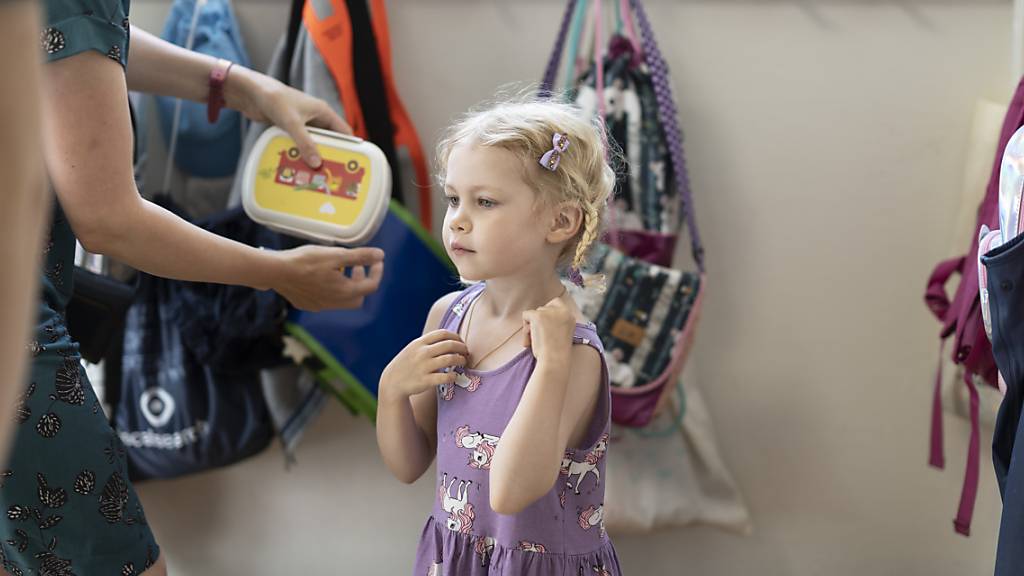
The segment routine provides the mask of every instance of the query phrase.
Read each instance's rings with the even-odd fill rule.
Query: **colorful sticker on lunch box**
[[[353,224],[366,203],[366,190],[371,178],[369,158],[363,154],[321,146],[322,166],[315,170],[306,164],[292,140],[284,136],[271,139],[261,157],[255,183],[255,201],[262,208],[273,211],[344,226]]]

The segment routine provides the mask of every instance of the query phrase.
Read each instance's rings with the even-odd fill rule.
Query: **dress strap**
[[[485,286],[483,282],[479,282],[468,287],[459,294],[448,308],[441,320],[439,328],[448,330],[457,331],[462,321],[464,315],[470,304],[483,290]]]

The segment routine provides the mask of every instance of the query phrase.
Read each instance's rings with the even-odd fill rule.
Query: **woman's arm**
[[[5,461],[17,395],[24,389],[24,371],[29,355],[26,348],[31,332],[30,327],[38,312],[38,279],[45,218],[49,204],[44,181],[39,120],[39,86],[40,62],[38,48],[39,13],[37,3],[32,1],[0,2],[0,68],[7,79],[0,86],[0,126],[4,126],[4,134],[0,141],[0,174],[4,175],[3,207],[0,211],[0,259],[4,272],[0,277],[0,462]]]
[[[251,119],[274,124],[286,131],[295,139],[303,157],[316,169],[320,164],[315,145],[303,129],[307,124],[344,133],[351,133],[351,128],[323,100],[312,98],[270,77],[236,64],[231,68],[224,86],[225,99],[228,107],[238,110]],[[128,89],[204,102],[209,95],[209,76],[217,60],[213,57],[183,49],[134,26],[131,28],[129,58],[126,73]]]
[[[281,252],[260,250],[214,235],[186,222],[140,197],[135,186],[131,162],[131,133],[124,73],[117,63],[93,50],[46,64],[43,75],[43,128],[46,166],[59,199],[77,237],[90,252],[105,254],[152,274],[175,279],[245,285],[261,289],[273,288],[298,306],[306,308],[350,307],[360,305],[362,297],[376,289],[381,275],[383,252],[367,248],[350,250],[312,246]],[[357,266],[351,279],[340,272],[343,266]],[[369,278],[363,276],[361,265],[373,265]]]

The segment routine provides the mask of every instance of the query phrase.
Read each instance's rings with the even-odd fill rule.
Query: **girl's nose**
[[[449,229],[452,231],[457,231],[463,233],[468,232],[470,228],[469,221],[462,210],[460,208],[456,208],[449,221]]]

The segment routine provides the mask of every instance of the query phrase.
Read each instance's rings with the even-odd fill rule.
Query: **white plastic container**
[[[245,211],[253,220],[283,233],[326,243],[337,243],[349,246],[363,245],[376,234],[387,212],[391,195],[391,171],[383,152],[375,145],[362,139],[315,128],[308,129],[319,150],[323,163],[320,169],[314,170],[302,159],[293,139],[278,127],[270,127],[259,137],[246,161],[243,176],[242,200]]]

